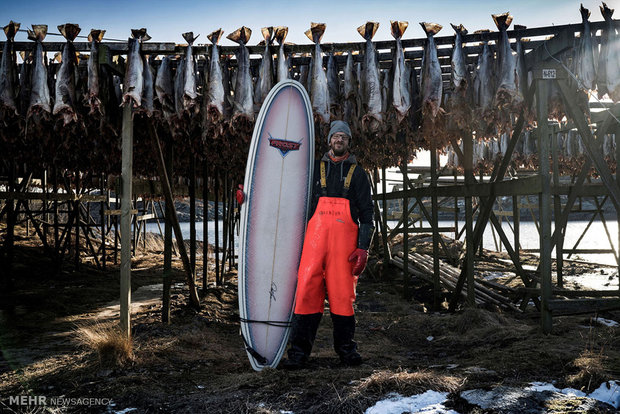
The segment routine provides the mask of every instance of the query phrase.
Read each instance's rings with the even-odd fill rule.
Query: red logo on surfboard
[[[273,138],[268,132],[270,146],[276,148],[281,152],[282,156],[284,156],[290,151],[294,151],[299,150],[302,142],[298,142],[281,139]]]

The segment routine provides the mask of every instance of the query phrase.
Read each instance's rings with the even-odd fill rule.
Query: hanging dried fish
[[[3,109],[13,114],[18,115],[16,100],[17,73],[16,68],[16,56],[13,48],[15,35],[19,29],[20,23],[11,22],[3,28],[7,39],[4,45],[0,67],[0,109]]]
[[[103,38],[106,30],[91,29],[88,39],[91,44],[91,51],[89,56],[87,70],[88,68],[88,87],[87,104],[90,108],[89,115],[97,113],[102,114],[101,101],[99,97],[100,82],[99,71],[99,44]]]
[[[352,122],[358,118],[358,108],[357,104],[358,98],[358,94],[357,77],[355,76],[353,55],[350,51],[347,56],[347,59],[344,71],[344,92],[343,119],[351,125]]]
[[[182,58],[178,60],[176,71],[174,78],[174,91],[175,113],[178,119],[181,117],[184,109],[184,103],[183,99],[184,97],[185,73],[185,59]]]
[[[243,26],[234,32],[228,35],[227,38],[239,44],[239,47],[236,53],[237,65],[237,69],[234,90],[233,115],[232,122],[233,129],[243,129],[243,132],[248,132],[252,129],[250,124],[254,121],[253,99],[252,80],[250,72],[250,66],[249,53],[246,45],[250,38],[251,34],[251,29]]]
[[[223,33],[221,28],[208,35],[208,39],[212,42],[209,69],[209,73],[207,89],[207,107],[206,114],[208,122],[215,123],[219,121],[224,115],[224,105],[225,95],[223,78],[219,52],[218,43]]]
[[[279,45],[277,63],[277,83],[290,78],[290,61],[289,57],[285,55],[284,45],[286,37],[288,33],[288,27],[283,26],[275,27],[275,38]]]
[[[438,59],[437,50],[434,37],[442,28],[440,24],[422,22],[421,25],[427,36],[427,40],[425,44],[422,64],[421,83],[422,105],[423,116],[433,118],[437,116],[440,110],[442,95],[442,84],[441,67]]]
[[[329,94],[326,74],[322,64],[322,58],[320,42],[326,27],[325,23],[311,23],[311,28],[305,32],[306,36],[315,44],[312,61],[309,70],[310,94],[315,121],[319,121],[326,124],[330,122],[330,111]]]
[[[53,109],[53,115],[61,114],[63,121],[63,125],[66,125],[73,121],[77,121],[77,114],[75,106],[76,102],[76,94],[75,89],[76,85],[75,72],[75,67],[77,64],[76,52],[73,41],[81,30],[77,24],[68,23],[63,25],[59,25],[58,28],[67,41],[63,48],[62,55],[62,60],[56,76],[55,95],[55,101]]]
[[[518,80],[516,74],[516,60],[512,52],[507,34],[507,30],[514,18],[508,13],[491,15],[500,33],[500,38],[498,42],[498,83],[496,93],[496,105],[501,109],[509,107],[515,104],[515,100],[518,99]]]
[[[167,56],[162,59],[157,72],[155,84],[155,90],[157,98],[162,107],[163,112],[165,116],[168,116],[175,112],[174,91],[174,85],[172,77],[171,61],[169,57]]]
[[[382,110],[381,87],[376,48],[372,40],[379,26],[379,22],[369,22],[357,28],[358,33],[365,39],[365,49],[363,58],[362,81],[362,103],[364,110],[364,114],[362,118],[362,126],[365,131],[376,132],[380,127],[383,120]]]
[[[31,92],[31,81],[33,65],[32,63],[34,51],[29,52],[25,50],[22,55],[23,62],[20,69],[19,78],[19,93],[18,102],[20,115],[25,118],[27,115]]]
[[[154,109],[154,81],[153,70],[150,63],[150,59],[143,55],[143,75],[144,83],[142,95],[142,101],[140,111],[144,113],[149,117],[151,117],[153,113]]]
[[[582,18],[582,29],[580,38],[576,72],[577,77],[580,83],[580,87],[589,90],[593,90],[595,86],[596,73],[594,57],[594,50],[589,19],[590,15],[590,11],[581,5],[580,7],[580,11]]]
[[[193,32],[187,32],[182,34],[183,37],[188,43],[185,53],[184,62],[183,104],[183,108],[185,111],[197,113],[200,109],[197,105],[197,99],[198,95],[197,90],[196,69],[195,60],[193,54],[193,43],[200,35],[193,36]]]
[[[409,127],[411,131],[417,131],[421,125],[422,121],[422,98],[420,92],[418,79],[416,71],[413,63],[409,62],[410,81],[409,83],[410,87],[411,107],[409,111],[409,118],[408,116]]]
[[[136,109],[141,106],[142,93],[144,85],[144,66],[140,51],[140,38],[148,36],[145,29],[132,29],[132,36],[128,40],[128,49],[126,71],[123,86],[123,92],[122,103],[126,104],[133,101],[133,105]]]
[[[256,92],[254,96],[254,100],[258,110],[259,109],[267,95],[274,85],[273,58],[270,49],[271,44],[273,43],[275,32],[274,27],[262,27],[261,32],[263,36],[265,47],[263,52],[258,75]]]
[[[392,62],[393,74],[391,89],[391,98],[392,106],[396,111],[398,124],[407,117],[411,105],[410,86],[410,76],[409,69],[405,62],[404,52],[401,39],[408,26],[408,22],[404,21],[391,21],[391,32],[396,42],[396,46],[393,52]]]
[[[603,33],[603,40],[604,48],[602,48],[599,63],[598,70],[601,75],[598,84],[600,95],[601,97],[606,92],[614,102],[620,101],[620,41],[614,28],[614,22],[612,18],[615,9],[611,9],[603,2],[600,9],[606,23],[605,29]]]
[[[455,41],[451,61],[451,83],[454,91],[464,96],[465,95],[469,85],[469,75],[467,70],[466,59],[463,47],[463,42],[462,37],[468,33],[467,29],[462,24],[457,26],[453,24],[451,25],[455,32]]]
[[[524,39],[523,40],[521,36],[517,36],[515,44],[516,52],[516,57],[515,55],[516,63],[516,74],[518,89],[517,93],[520,95],[520,100],[524,101],[528,91],[528,75],[527,70],[525,64],[525,54],[523,46],[523,42],[529,41],[529,39]],[[514,25],[515,30],[519,30],[526,29],[526,27],[519,25]]]
[[[339,72],[337,63],[333,53],[330,53],[327,64],[327,70],[326,72],[329,96],[331,116],[337,119],[342,117],[341,110],[342,112],[340,88],[338,73]]]

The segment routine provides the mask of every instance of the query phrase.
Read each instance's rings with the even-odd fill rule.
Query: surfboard
[[[283,355],[288,339],[294,306],[298,267],[300,261],[308,214],[314,161],[314,127],[310,100],[304,87],[298,81],[286,80],[275,85],[267,96],[259,112],[255,125],[249,151],[244,183],[246,198],[240,210],[240,251],[238,281],[239,305],[242,335],[247,353],[253,369],[259,371],[267,367],[275,368]]]

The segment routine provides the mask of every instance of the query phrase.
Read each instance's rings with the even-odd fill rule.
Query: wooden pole
[[[513,210],[513,221],[514,227],[513,231],[514,235],[514,249],[517,257],[519,257],[520,243],[520,214],[519,201],[520,197],[515,195],[516,196],[512,196]]]
[[[208,199],[208,165],[206,159],[202,162],[203,176],[203,243],[203,284],[202,288],[203,294],[205,294],[208,286],[208,208],[209,204]]]
[[[440,307],[441,295],[439,253],[439,242],[440,237],[438,229],[438,203],[436,191],[438,177],[437,172],[438,164],[436,143],[435,140],[431,140],[430,150],[431,154],[431,161],[430,165],[431,175],[431,208],[432,221],[431,225],[433,229],[433,278],[434,282],[433,293],[433,309],[438,310]]]
[[[220,171],[218,170],[215,174],[215,258],[216,280],[216,285],[219,286],[221,285],[220,273],[219,242],[220,237],[219,230],[219,202],[220,180]]]
[[[102,263],[102,267],[105,272],[106,268],[106,225],[105,208],[106,202],[102,200],[100,203],[100,215],[101,237],[101,245]],[[107,193],[105,183],[105,174],[102,173],[100,176],[100,189],[102,197],[105,193],[107,199]]]
[[[563,285],[563,243],[565,231],[563,224],[560,219],[561,215],[561,202],[560,195],[556,193],[553,197],[554,201],[554,219],[555,227],[560,230],[559,237],[556,244],[556,274],[557,286],[562,289]],[[558,134],[554,132],[551,136],[551,151],[553,171],[553,184],[555,188],[559,188],[559,167],[558,146],[557,144]],[[514,246],[517,251],[519,246]]]
[[[131,230],[131,224],[132,216],[131,211],[132,189],[132,182],[133,174],[132,170],[133,156],[133,129],[132,108],[131,104],[126,104],[123,109],[122,138],[122,166],[121,170],[122,184],[121,209],[121,254],[120,277],[120,326],[124,335],[131,337],[130,305],[131,301],[131,241],[132,237]]]
[[[549,85],[547,80],[537,80],[537,118],[539,162],[539,173],[541,177],[542,185],[542,190],[539,196],[540,234],[540,266],[541,288],[541,322],[543,333],[550,333],[552,329],[552,315],[549,306],[552,293],[551,264],[551,199],[549,153],[549,134],[547,97]]]
[[[80,201],[74,201],[74,209],[76,210],[75,219],[75,233],[76,231],[75,240],[75,258],[74,256],[75,269],[78,270],[80,263],[80,216],[79,212],[80,208]],[[79,194],[80,190],[80,174],[77,170],[75,181],[75,195]]]
[[[465,255],[465,268],[467,284],[467,304],[472,307],[476,306],[474,285],[474,263],[475,249],[473,237],[473,200],[472,196],[465,196],[465,225],[466,229],[465,244],[466,248]],[[473,138],[471,132],[468,131],[462,135],[463,142],[464,156],[464,160],[465,185],[467,190],[471,187],[475,186],[475,180],[473,172]],[[467,191],[467,195],[471,192]]]
[[[189,293],[189,305],[196,310],[200,310],[200,303],[195,284],[195,280],[185,245],[183,240],[183,236],[174,205],[171,187],[165,165],[165,161],[159,138],[152,122],[148,122],[148,128],[153,144],[158,155],[157,160],[162,188],[165,198],[167,215],[170,215],[172,222],[172,227],[176,238],[179,255],[180,255],[187,278]]]
[[[402,210],[402,220],[404,229],[403,238],[403,266],[404,296],[407,300],[411,298],[412,294],[410,283],[409,266],[409,244],[408,240],[409,236],[409,200],[407,191],[403,191]],[[402,161],[400,167],[403,178],[403,189],[408,191],[409,187],[407,164],[407,161]]]
[[[616,126],[614,129],[615,136],[616,150],[615,156],[616,166],[616,175],[615,173],[616,182],[620,185],[618,164],[620,161],[620,126]],[[616,206],[616,211],[618,231],[618,235],[617,256],[620,257],[620,206]],[[620,262],[618,266],[617,276],[619,280],[619,290],[620,288]]]
[[[382,188],[382,217],[383,225],[381,229],[382,233],[383,244],[383,248],[384,270],[387,270],[387,268],[391,259],[391,252],[390,252],[387,240],[387,202],[386,198],[387,192],[386,173],[386,169],[382,167],[382,174],[381,178]]]
[[[192,152],[190,156],[189,187],[190,209],[190,261],[192,272],[194,275],[196,271],[196,199],[196,163],[195,156]]]
[[[164,215],[165,219],[164,226],[164,253],[163,276],[162,318],[162,323],[166,324],[170,324],[170,300],[172,280],[172,252],[173,248],[172,237],[172,219],[170,211],[167,207]],[[172,140],[168,140],[165,150],[164,166],[168,175],[171,180],[173,173],[173,147]]]

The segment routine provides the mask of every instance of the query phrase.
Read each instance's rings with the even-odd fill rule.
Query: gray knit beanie
[[[349,125],[344,121],[340,120],[336,120],[331,122],[329,133],[327,139],[327,144],[329,145],[331,138],[332,135],[336,133],[340,132],[344,133],[349,136],[350,141],[352,137],[352,134]]]

